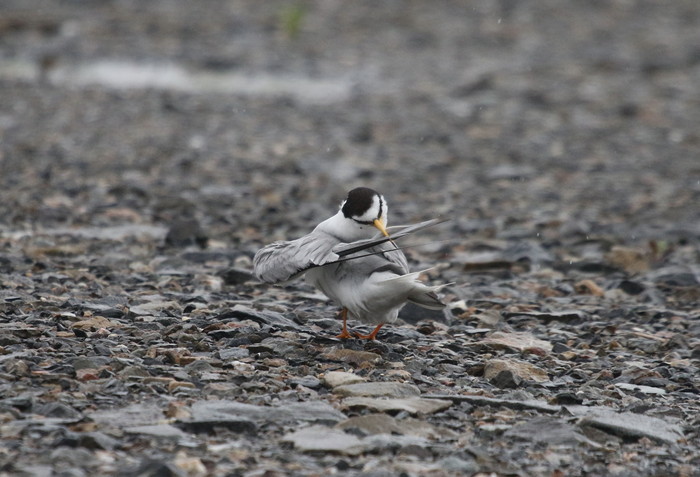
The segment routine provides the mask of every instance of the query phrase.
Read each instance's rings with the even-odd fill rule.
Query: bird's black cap
[[[342,208],[342,212],[346,218],[360,217],[368,211],[372,205],[374,197],[380,197],[380,194],[371,188],[363,187],[359,187],[350,191]]]

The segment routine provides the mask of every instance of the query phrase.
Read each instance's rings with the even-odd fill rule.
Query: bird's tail
[[[428,270],[421,270],[423,271],[414,272],[403,275],[390,278],[383,281],[386,284],[400,282],[407,287],[407,301],[427,309],[440,310],[447,306],[440,299],[436,292],[448,284],[433,286],[426,285],[418,280],[418,276]]]

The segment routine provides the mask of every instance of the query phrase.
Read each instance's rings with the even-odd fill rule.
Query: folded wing
[[[309,269],[338,259],[337,255],[331,251],[333,247],[338,244],[337,240],[331,240],[327,234],[314,232],[299,239],[291,241],[278,241],[266,246],[256,253],[253,260],[254,274],[260,281],[273,284],[287,281],[297,277]]]

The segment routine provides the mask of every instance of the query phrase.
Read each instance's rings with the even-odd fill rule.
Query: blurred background
[[[697,241],[700,236],[700,3],[694,0],[534,1],[229,1],[128,0],[98,1],[3,0],[0,8],[0,227],[6,234],[25,230],[141,224],[161,233],[179,219],[193,220],[214,243],[251,252],[263,243],[300,234],[331,213],[350,188],[367,184],[388,196],[393,223],[444,215],[455,218],[449,236],[548,239],[606,234],[617,242],[637,244],[650,240]]]

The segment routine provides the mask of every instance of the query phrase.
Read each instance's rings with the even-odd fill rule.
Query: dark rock
[[[426,309],[412,303],[408,303],[405,307],[401,309],[399,316],[400,319],[408,323],[415,324],[424,320],[429,320],[441,322],[446,322],[446,318],[444,312],[441,310],[432,310]]]
[[[618,284],[618,288],[622,290],[626,293],[630,295],[638,295],[645,291],[645,286],[639,282],[628,280],[623,280]]]
[[[700,285],[698,278],[693,272],[688,270],[684,267],[670,267],[658,270],[653,273],[650,278],[659,284],[662,284],[667,286],[682,287],[694,287]]]
[[[577,395],[573,393],[569,392],[564,392],[556,394],[552,400],[552,404],[567,405],[579,405],[583,403],[583,399]]]
[[[545,443],[552,446],[570,446],[574,447],[581,444],[585,444],[594,447],[598,447],[598,444],[592,441],[579,432],[576,426],[570,424],[561,419],[546,416],[532,419],[525,423],[515,426],[504,433],[504,437],[510,437],[538,443]]]
[[[230,268],[219,272],[219,276],[223,278],[225,284],[233,286],[237,285],[241,285],[248,281],[252,281],[253,277],[250,271],[235,268]]]
[[[146,459],[141,462],[137,467],[126,469],[118,475],[122,477],[185,477],[187,474],[183,471],[179,469],[173,464],[156,460]]]
[[[250,351],[246,348],[231,347],[227,347],[218,351],[219,360],[220,359],[225,362],[242,359],[247,357],[250,355]]]
[[[308,388],[315,389],[319,388],[321,385],[321,381],[317,378],[313,376],[303,376],[305,377],[295,378],[289,380],[289,384],[294,385],[300,385]]]
[[[552,352],[557,354],[569,351],[571,350],[569,347],[562,343],[557,342],[553,344]]]
[[[49,402],[51,403],[42,404],[34,407],[33,413],[48,417],[78,419],[82,417],[81,413],[73,408],[61,402]]]
[[[491,379],[491,383],[500,388],[515,388],[519,386],[522,382],[522,378],[516,374],[511,370],[504,370],[499,372],[496,376]]]
[[[165,240],[166,245],[174,247],[184,247],[192,245],[196,245],[202,248],[206,248],[208,242],[208,238],[201,228],[199,222],[194,219],[179,219],[172,223],[169,228]]]
[[[197,401],[192,406],[192,418],[178,422],[178,427],[191,432],[198,432],[212,433],[217,427],[225,428],[234,432],[255,433],[259,425],[271,422],[278,424],[300,422],[329,422],[334,423],[344,419],[346,416],[324,402],[314,401],[306,403],[302,402],[295,402],[273,407],[259,406],[231,401]]]

